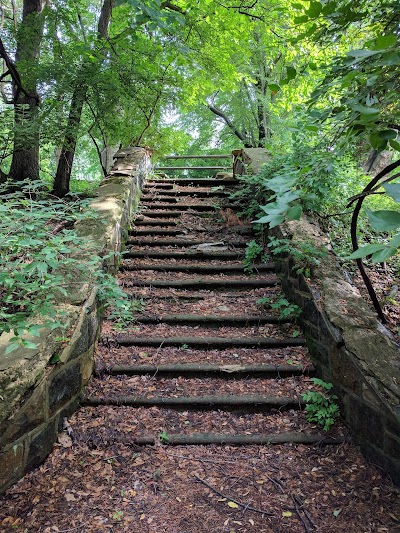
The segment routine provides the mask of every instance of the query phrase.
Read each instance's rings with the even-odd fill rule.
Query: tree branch
[[[216,115],[223,119],[225,123],[231,130],[244,144],[247,148],[251,147],[248,142],[246,135],[245,135],[236,128],[231,120],[226,115],[223,111],[211,104],[207,103],[206,106],[207,104],[208,109]]]

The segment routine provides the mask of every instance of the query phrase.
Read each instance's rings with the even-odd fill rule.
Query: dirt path
[[[278,310],[261,308],[257,300],[267,297],[276,302],[282,295],[272,264],[258,264],[251,275],[245,274],[241,260],[249,232],[224,205],[226,188],[234,183],[203,180],[199,182],[164,180],[147,184],[119,277],[125,291],[144,304],[135,321],[121,333],[110,320],[105,322],[96,358],[96,372],[87,389],[80,410],[66,423],[52,454],[45,463],[14,486],[0,501],[0,530],[28,532],[146,532],[151,533],[238,532],[399,532],[398,493],[376,467],[366,463],[339,423],[327,433],[305,420],[301,392],[315,388],[311,380],[314,371],[296,320],[280,317]]]

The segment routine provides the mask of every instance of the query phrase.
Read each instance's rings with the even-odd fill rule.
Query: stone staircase
[[[144,187],[140,210],[130,234],[119,277],[124,290],[133,298],[143,302],[143,309],[136,315],[136,321],[122,332],[116,331],[110,320],[105,324],[96,364],[96,374],[87,388],[83,406],[93,417],[93,409],[112,407],[113,441],[141,445],[160,443],[166,444],[263,444],[267,443],[338,444],[344,441],[342,436],[328,436],[305,421],[301,393],[313,387],[311,380],[314,370],[308,358],[304,339],[294,319],[280,317],[276,310],[263,310],[257,302],[261,298],[278,299],[282,296],[273,263],[253,264],[251,275],[244,272],[243,258],[246,242],[251,239],[251,229],[242,225],[238,219],[223,221],[225,210],[232,216],[228,194],[236,184],[236,180],[200,179],[164,179],[148,182]],[[99,431],[91,432],[89,427],[84,438],[89,441],[99,439]],[[111,438],[109,433],[103,428],[103,438]]]

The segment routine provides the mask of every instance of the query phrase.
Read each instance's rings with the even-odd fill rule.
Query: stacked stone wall
[[[83,388],[90,378],[93,368],[93,356],[101,325],[101,315],[97,299],[97,286],[93,283],[83,283],[77,287],[71,286],[67,297],[57,305],[57,310],[62,312],[62,318],[68,330],[68,339],[60,343],[60,332],[42,328],[39,339],[34,339],[38,349],[19,349],[6,355],[8,335],[3,333],[0,339],[0,494],[28,471],[42,463],[51,451],[66,418],[77,409]],[[116,163],[100,185],[90,206],[101,214],[98,219],[77,223],[75,229],[80,236],[87,238],[88,249],[75,251],[83,262],[97,255],[103,258],[103,268],[112,271],[117,267],[118,255],[125,241],[132,214],[139,200],[141,188],[146,175],[151,169],[149,152],[141,148],[127,148],[116,153]],[[56,364],[51,364],[52,360],[57,360]]]
[[[295,261],[289,254],[279,257],[277,263],[284,290],[290,299],[303,309],[301,320],[306,336],[308,346],[320,377],[326,381],[333,383],[341,405],[341,412],[354,440],[366,457],[386,471],[396,484],[400,484],[400,348],[390,333],[379,321],[356,287],[350,283],[342,272],[335,255],[329,248],[328,240],[318,226],[303,218],[300,222],[289,222],[271,231],[277,238],[288,238],[296,242],[307,242],[326,249],[327,253],[318,266],[313,268],[311,278],[307,280],[303,274],[297,274]]]

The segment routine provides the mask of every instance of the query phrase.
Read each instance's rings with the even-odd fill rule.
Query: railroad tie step
[[[178,222],[171,220],[164,221],[152,220],[142,220],[138,218],[134,220],[133,225],[135,227],[141,226],[146,227],[146,226],[153,227],[151,226],[169,227],[178,226]]]
[[[202,278],[198,279],[194,278],[186,280],[181,280],[177,281],[173,280],[149,280],[141,281],[134,279],[129,284],[130,287],[145,287],[177,289],[217,290],[226,291],[233,288],[242,290],[272,287],[276,286],[278,282],[277,277],[272,279],[251,279],[235,280],[229,279],[209,280]]]
[[[223,260],[229,261],[232,260],[236,260],[244,254],[240,251],[225,252],[194,250],[189,250],[181,252],[175,251],[134,251],[130,251],[128,248],[128,251],[124,253],[124,258],[140,258],[163,259],[173,259],[194,260],[208,261]]]
[[[182,272],[200,274],[210,274],[233,273],[244,274],[244,267],[243,263],[229,264],[196,265],[196,264],[191,265],[173,264],[166,263],[156,264],[148,264],[144,263],[135,265],[131,265],[123,261],[120,267],[120,271],[136,271],[140,270],[147,271],[176,272]],[[255,264],[251,267],[256,273],[265,272],[275,272],[275,264]]]
[[[209,186],[234,186],[240,183],[237,179],[203,178],[164,178],[161,180],[145,182],[147,186],[160,186],[171,185],[171,189],[175,185],[181,185],[188,186],[186,185]]]
[[[305,346],[305,339],[298,337],[292,337],[280,339],[265,337],[238,337],[234,338],[222,337],[196,337],[190,336],[174,337],[142,336],[118,335],[110,340],[120,346],[136,346],[159,347],[177,347],[186,346],[189,348],[211,349],[220,348],[278,348],[301,346]]]
[[[175,219],[179,219],[182,215],[182,211],[174,210],[175,206],[171,209],[164,209],[165,205],[158,209],[155,205],[152,205],[150,209],[143,210],[141,214],[146,217],[155,218]],[[208,207],[208,211],[206,210],[201,211],[201,213],[207,214],[211,213],[215,213],[215,208],[209,209]],[[154,210],[159,209],[161,210]]]
[[[144,236],[174,236],[182,234],[183,229],[143,229],[145,230],[139,229],[133,229],[129,231],[129,236],[135,236],[139,237]]]
[[[214,433],[176,434],[166,434],[162,436],[150,435],[137,436],[131,435],[130,436],[120,435],[116,436],[113,441],[128,446],[150,446],[162,443],[167,446],[200,445],[232,445],[236,446],[259,445],[271,445],[294,444],[325,446],[332,445],[340,445],[349,441],[349,438],[345,436],[332,437],[321,434],[309,434],[301,432],[283,432],[285,433],[257,434],[239,434],[235,435]]]
[[[249,315],[211,315],[177,314],[175,315],[145,316],[140,315],[136,318],[137,322],[144,324],[158,324],[160,323],[174,325],[197,325],[216,326],[220,327],[223,326],[230,327],[235,326],[240,327],[244,326],[270,324],[281,324],[294,323],[296,319],[288,317],[282,318],[280,316],[266,315],[257,315],[253,316]]]
[[[255,411],[259,410],[264,411],[275,409],[284,410],[294,410],[303,409],[305,405],[304,400],[299,397],[284,397],[246,394],[244,395],[231,395],[217,395],[183,396],[178,397],[170,396],[159,396],[149,397],[117,395],[103,396],[89,396],[84,398],[81,403],[83,406],[92,407],[104,405],[111,406],[118,406],[139,407],[143,406],[154,407],[189,408],[194,408],[202,410],[221,408],[227,409],[231,408],[235,409],[250,408]]]
[[[142,198],[149,196],[153,197],[159,194],[163,197],[176,197],[174,198],[183,197],[204,198],[214,197],[213,196],[217,198],[229,196],[229,192],[221,190],[222,191],[200,191],[193,188],[190,190],[171,190],[167,189],[153,190],[155,189],[145,187],[142,191],[143,195]]]
[[[171,246],[184,247],[197,246],[206,244],[204,240],[198,241],[191,239],[154,239],[135,237],[129,237],[127,243],[129,245],[156,246]],[[236,242],[231,244],[229,243],[223,246],[231,245],[235,247],[246,248],[246,242]]]
[[[108,365],[98,366],[95,371],[95,376],[112,375],[126,375],[130,376],[141,375],[149,375],[161,377],[222,377],[230,379],[236,379],[246,377],[260,377],[272,379],[284,378],[289,376],[314,375],[316,369],[311,365],[307,366],[282,364],[278,365],[262,364],[250,364],[246,365],[232,364],[192,363],[173,363],[160,365],[148,364],[122,365]]]
[[[166,205],[161,203],[151,202],[142,202],[140,206],[150,208],[154,210],[167,208],[170,209],[171,207],[176,211],[185,211],[189,210],[198,211],[203,211],[210,212],[215,211],[215,206],[212,204],[182,204]]]

